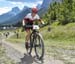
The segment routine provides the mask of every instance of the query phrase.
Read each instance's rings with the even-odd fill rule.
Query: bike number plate
[[[39,26],[37,25],[33,25],[33,29],[39,29]]]

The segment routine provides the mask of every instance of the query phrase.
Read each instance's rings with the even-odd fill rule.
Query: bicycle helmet
[[[38,9],[36,8],[32,8],[32,12],[35,13],[39,12],[38,11]]]

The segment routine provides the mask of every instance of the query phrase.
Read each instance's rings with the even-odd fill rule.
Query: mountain
[[[42,4],[40,9],[39,10],[38,14],[41,16],[46,13],[50,5],[50,3],[57,1],[57,2],[61,2],[63,0],[44,0]]]
[[[26,14],[30,12],[32,10],[29,8],[24,7],[22,11],[19,12],[21,13],[19,13],[15,16],[12,17],[6,21],[1,24],[13,24],[19,22],[17,21],[22,21]],[[12,19],[12,20],[11,21],[11,19]]]
[[[23,10],[25,10],[29,7],[26,6],[24,6]]]
[[[17,7],[12,8],[12,11],[11,12],[15,14],[19,13],[20,11],[21,10]]]
[[[48,9],[49,6],[52,1],[53,0],[44,0],[41,7],[47,9]]]
[[[53,0],[44,0],[38,13],[41,17],[42,16],[44,12],[45,15],[45,13],[48,9],[49,6],[52,1]]]
[[[0,23],[2,23],[9,19],[10,18],[14,16],[20,12],[20,9],[17,7],[13,7],[15,8],[11,8],[13,9],[7,13],[6,13],[2,15],[0,15]]]
[[[39,10],[41,8],[41,4],[38,4],[37,7]]]
[[[31,12],[31,8],[29,8],[25,6],[23,9],[24,10],[22,10],[17,14],[16,15],[9,18],[9,19],[2,23],[3,24],[13,24],[19,22],[17,21],[22,21],[26,14],[30,12]],[[41,6],[39,3],[37,6],[39,10],[38,14],[41,16],[42,15],[46,12],[50,4],[51,0],[44,0]],[[18,11],[17,7],[16,9],[16,10],[15,9],[14,11],[15,7],[14,9],[13,7],[13,11],[15,12],[15,11],[18,12],[16,11],[17,9]]]

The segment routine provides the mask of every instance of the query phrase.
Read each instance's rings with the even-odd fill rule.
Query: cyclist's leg
[[[28,48],[28,47],[30,36],[31,32],[30,29],[26,29],[26,35],[25,39],[26,37],[26,41],[25,44],[27,50]]]
[[[26,32],[27,33],[26,38],[26,42],[28,42],[29,41],[31,32],[30,29],[27,29]]]
[[[26,27],[26,34],[27,32],[25,39],[26,37],[26,42],[25,46],[26,44],[26,49],[28,49],[28,45],[30,42],[29,43],[30,39],[30,36],[32,27]],[[30,24],[32,26],[33,23],[28,23],[27,25],[29,26]]]

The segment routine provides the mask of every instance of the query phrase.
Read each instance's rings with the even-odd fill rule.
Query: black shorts
[[[32,29],[33,29],[33,23],[28,23],[24,26],[25,30]]]

